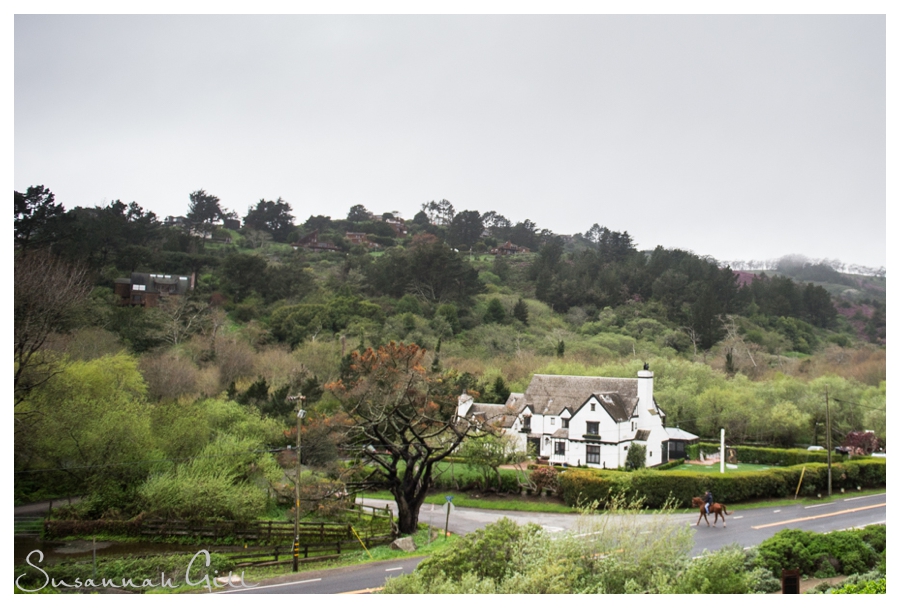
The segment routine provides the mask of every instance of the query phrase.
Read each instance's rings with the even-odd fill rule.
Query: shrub
[[[805,575],[824,577],[833,576],[837,574],[856,574],[866,572],[878,563],[878,555],[874,548],[864,541],[860,530],[840,531],[824,534],[792,529],[780,531],[759,545],[760,562],[776,576],[780,576],[783,569],[798,569]],[[877,538],[875,531],[868,531],[870,536]]]
[[[679,575],[671,593],[690,594],[698,593],[707,594],[741,594],[750,593],[753,589],[754,580],[749,571],[745,569],[745,553],[739,545],[735,544],[711,553],[705,552],[699,557],[691,561],[686,570]]]
[[[886,578],[883,577],[876,580],[866,581],[858,583],[846,583],[842,586],[832,590],[831,593],[836,594],[886,594]]]
[[[556,469],[552,467],[541,466],[532,470],[529,475],[529,478],[534,487],[534,490],[539,496],[545,488],[551,491],[556,491],[558,488],[558,473]]]
[[[636,470],[644,468],[646,464],[646,448],[644,445],[635,443],[631,445],[626,458],[626,468],[633,470]]]
[[[655,518],[650,522],[639,516],[640,503],[625,504],[614,500],[610,515],[586,515],[578,522],[576,535],[553,538],[535,525],[519,526],[509,520],[503,520],[459,539],[421,563],[414,573],[386,582],[384,593],[530,593],[609,593],[664,592],[672,589],[679,575],[690,563],[691,531],[673,518]],[[615,514],[614,526],[608,517]]]
[[[435,553],[431,558],[421,563],[416,569],[417,575],[429,583],[446,579],[458,581],[465,575],[470,573],[480,578],[489,578],[499,582],[506,577],[517,544],[526,537],[543,533],[540,527],[535,524],[520,526],[508,518],[503,518],[498,521],[465,536],[452,545]]]

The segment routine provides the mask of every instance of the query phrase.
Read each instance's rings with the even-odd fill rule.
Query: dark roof
[[[638,379],[545,375],[536,374],[532,379],[524,394],[511,394],[506,404],[520,411],[526,405],[531,405],[536,414],[558,416],[566,407],[571,412],[575,412],[593,396],[597,396],[599,402],[616,421],[624,421],[631,417],[637,404],[637,395]]]
[[[516,412],[510,410],[506,405],[498,404],[472,403],[471,407],[467,415],[470,418],[484,421],[503,428],[511,428],[517,417]]]
[[[634,440],[643,441],[648,440],[650,435],[650,430],[638,430],[635,435]]]
[[[637,399],[635,398],[634,404],[630,404],[618,393],[602,393],[593,395],[612,418],[619,423],[631,419]]]

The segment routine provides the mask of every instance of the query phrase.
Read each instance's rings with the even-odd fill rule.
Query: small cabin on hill
[[[697,436],[682,430],[665,426],[665,414],[653,398],[653,373],[644,367],[635,378],[619,378],[535,375],[524,393],[512,393],[505,404],[489,404],[477,403],[465,393],[459,397],[457,415],[490,423],[499,430],[516,439],[518,450],[525,451],[530,448],[537,457],[547,459],[552,464],[614,469],[625,465],[629,449],[638,443],[646,448],[646,466],[656,466],[685,455],[687,444],[697,440]]]
[[[135,272],[128,278],[116,278],[114,291],[118,298],[117,304],[121,306],[138,306],[152,308],[158,306],[161,299],[173,296],[181,296],[186,294],[194,288],[194,278],[185,276]]]

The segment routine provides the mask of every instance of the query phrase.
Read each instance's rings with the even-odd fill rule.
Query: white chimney
[[[639,412],[638,419],[638,428],[645,429],[651,428],[651,424],[653,417],[649,410],[655,410],[655,405],[653,399],[653,372],[650,371],[646,368],[638,372],[638,387],[637,391],[638,399],[638,408]]]

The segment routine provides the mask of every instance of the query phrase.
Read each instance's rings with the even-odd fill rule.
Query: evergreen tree
[[[494,323],[504,323],[506,316],[506,312],[500,300],[496,298],[492,298],[489,302],[483,318],[485,324]]]
[[[528,324],[528,309],[526,304],[522,298],[520,297],[514,307],[513,312],[513,316],[522,323],[527,326]]]

